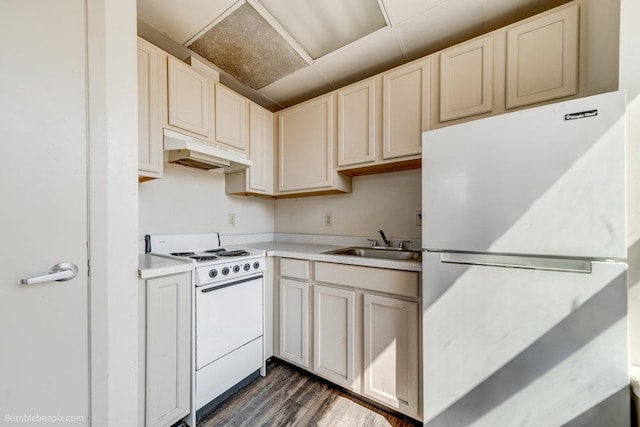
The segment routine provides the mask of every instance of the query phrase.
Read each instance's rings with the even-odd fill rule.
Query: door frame
[[[138,394],[145,390],[138,390],[138,332],[137,328],[138,304],[138,199],[137,174],[138,142],[137,117],[137,33],[137,13],[135,3],[125,0],[86,0],[88,108],[87,161],[88,177],[88,211],[89,229],[88,248],[90,268],[89,291],[90,424],[94,426],[119,425],[136,425],[138,418]]]

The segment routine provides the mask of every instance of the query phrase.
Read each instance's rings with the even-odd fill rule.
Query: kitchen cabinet
[[[578,23],[579,19],[578,5],[574,3],[566,7],[559,8],[553,12],[540,15],[514,26],[507,31],[506,105],[507,109],[536,103],[577,94],[578,70]]]
[[[168,84],[168,124],[182,130],[190,131],[197,137],[207,139],[210,134],[210,105],[211,89],[209,79],[175,58],[169,56],[167,64]]]
[[[335,193],[351,191],[351,179],[336,172],[334,168],[335,133],[336,93],[331,93],[279,112],[279,171],[278,185],[279,195],[289,195]]]
[[[279,316],[280,328],[279,334],[280,338],[280,357],[305,368],[309,368],[309,286],[309,261],[282,258],[280,262],[279,292],[280,296]]]
[[[429,110],[429,94],[430,58],[424,58],[402,66],[383,74],[383,142],[382,159],[389,159],[421,154],[421,144],[422,132],[428,130]]]
[[[245,170],[225,175],[225,188],[227,194],[246,195],[274,196],[274,118],[272,113],[254,103],[249,103],[249,138],[248,155],[253,165]]]
[[[215,138],[216,142],[222,143],[244,152],[247,148],[249,136],[249,101],[245,98],[225,87],[219,84],[215,84]]]
[[[140,298],[141,304],[140,338],[141,368],[144,372],[145,408],[146,426],[170,426],[190,413],[191,403],[191,272],[141,280]]]
[[[414,302],[364,293],[364,378],[363,395],[384,403],[402,412],[417,418],[419,414],[418,404],[419,392],[419,368],[418,361],[419,347],[418,324],[418,304]]]
[[[494,35],[489,35],[466,42],[440,52],[440,70],[439,105],[441,122],[493,111],[493,53]]]
[[[337,91],[338,103],[338,166],[347,166],[373,162],[376,157],[376,148],[380,141],[380,119],[379,115],[380,111],[381,80],[378,76],[355,84]]]
[[[282,278],[280,280],[280,356],[285,359],[295,363],[304,367],[309,367],[308,348],[308,327],[309,305],[308,297],[309,289],[309,283]]]
[[[420,413],[419,317],[420,276],[417,272],[323,262],[313,262],[311,281],[313,289],[313,372],[333,382],[410,416],[419,419]]]
[[[348,176],[354,176],[419,168],[421,164],[421,150],[419,145],[410,151],[398,149],[398,155],[393,155],[398,146],[397,139],[393,139],[390,145],[383,145],[383,130],[386,125],[394,126],[395,120],[390,118],[388,122],[383,122],[383,79],[382,74],[352,85],[337,91],[338,99],[338,165],[337,170]],[[393,78],[388,82],[392,87],[395,83],[399,88],[402,77],[397,81]],[[397,93],[400,89],[394,88],[393,94]],[[396,132],[396,138],[403,138]],[[420,122],[422,127],[422,116]]]
[[[357,391],[361,388],[355,380],[356,376],[356,354],[355,291],[325,286],[315,284],[313,298],[314,310],[314,323],[313,327],[314,347],[313,366],[314,372],[341,386]]]
[[[158,61],[159,51],[156,47],[142,39],[138,38],[137,46],[138,92],[138,172],[140,181],[153,178],[160,178],[163,174],[163,147],[161,127],[159,121],[159,88]]]

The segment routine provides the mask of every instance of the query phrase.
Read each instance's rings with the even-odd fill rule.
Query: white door
[[[77,425],[87,425],[89,401],[87,253],[87,156],[86,29],[84,0],[69,0],[65,2],[4,0],[0,4],[0,99],[2,146],[0,165],[0,185],[2,197],[0,204],[0,339],[0,423],[32,425],[41,423],[37,417],[61,416]],[[71,261],[80,269],[76,277],[68,281],[23,285],[20,279],[46,274],[54,264]]]

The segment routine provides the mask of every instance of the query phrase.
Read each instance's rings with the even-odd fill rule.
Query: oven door
[[[196,288],[196,366],[198,370],[225,355],[263,335],[263,275],[258,275],[224,283],[220,283]]]

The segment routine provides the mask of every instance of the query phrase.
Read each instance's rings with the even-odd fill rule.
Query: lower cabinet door
[[[308,289],[309,283],[281,278],[280,281],[280,355],[282,358],[295,363],[308,369],[309,363],[308,350],[309,346],[308,335],[309,293]]]
[[[146,364],[147,426],[170,426],[190,412],[190,401],[191,359],[190,355],[191,343],[191,272],[147,280],[146,353]]]
[[[419,418],[418,397],[419,388],[418,347],[418,303],[368,294],[364,294],[364,395],[379,401],[415,418]]]
[[[314,372],[340,385],[358,392],[360,388],[355,381],[355,292],[350,290],[314,285]]]

